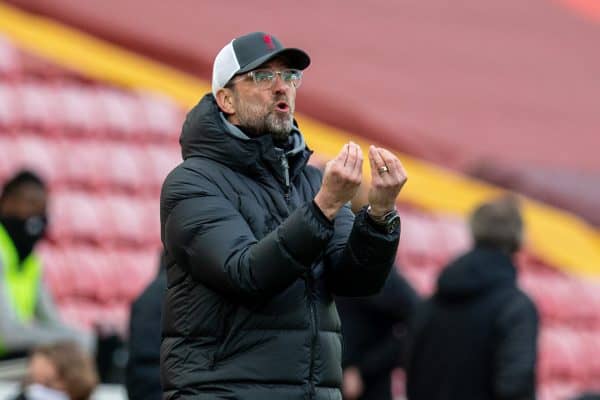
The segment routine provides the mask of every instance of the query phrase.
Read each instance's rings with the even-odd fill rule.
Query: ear
[[[228,88],[222,88],[217,91],[216,96],[216,101],[220,109],[225,113],[229,115],[235,114],[235,108],[233,98],[234,94],[232,90]]]

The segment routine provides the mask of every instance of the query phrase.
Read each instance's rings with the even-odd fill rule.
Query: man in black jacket
[[[219,52],[213,66],[213,92],[207,95],[187,115],[180,140],[184,161],[166,178],[161,195],[161,232],[166,254],[168,284],[163,317],[163,338],[161,348],[161,377],[165,399],[241,399],[245,400],[282,399],[340,399],[341,371],[340,323],[332,296],[337,295],[357,296],[376,293],[383,284],[394,259],[399,237],[399,220],[394,208],[395,200],[407,177],[400,163],[391,152],[371,146],[369,156],[372,172],[369,211],[365,208],[355,219],[347,204],[360,185],[362,174],[362,151],[355,143],[346,144],[338,156],[327,164],[323,178],[317,169],[306,165],[310,154],[293,118],[296,91],[310,60],[304,51],[284,47],[274,36],[258,32],[234,39]]]
[[[126,371],[126,387],[129,400],[160,400],[162,396],[162,389],[160,383],[160,354],[161,330],[161,315],[167,283],[166,278],[166,269],[163,255],[161,255],[157,275],[132,304],[131,311],[128,347],[129,356]]]
[[[337,298],[336,303],[342,324],[342,330],[344,347],[343,362],[343,385],[342,389],[344,400],[391,400],[391,373],[395,368],[403,366],[406,326],[409,319],[420,300],[418,295],[408,282],[400,275],[394,266],[380,292],[374,296],[354,298],[347,297]],[[362,185],[351,203],[353,212],[358,213],[363,206],[368,203],[366,186]]]
[[[391,373],[394,369],[403,365],[403,352],[405,344],[406,323],[419,301],[418,295],[406,280],[392,269],[384,286],[378,295],[362,298],[338,298],[336,302],[342,323],[342,329],[344,344],[343,364],[344,368],[344,384],[343,388],[344,400],[391,400]]]
[[[538,328],[538,316],[534,303],[516,286],[516,269],[512,260],[513,254],[519,249],[522,239],[522,220],[516,201],[508,196],[480,206],[471,217],[471,228],[476,247],[450,264],[440,276],[436,293],[429,301],[418,307],[410,330],[407,366],[407,392],[409,400],[433,400],[450,399],[473,400],[526,400],[535,399],[535,374]]]

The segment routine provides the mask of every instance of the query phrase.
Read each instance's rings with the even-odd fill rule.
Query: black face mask
[[[11,238],[17,250],[19,261],[23,261],[31,252],[38,241],[43,238],[46,231],[47,223],[47,218],[44,214],[40,216],[35,216],[24,219],[17,217],[1,217],[0,222]]]

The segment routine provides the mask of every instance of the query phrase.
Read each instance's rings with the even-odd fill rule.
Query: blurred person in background
[[[403,365],[406,324],[419,301],[419,296],[406,280],[398,274],[397,269],[393,267],[381,291],[374,296],[357,298],[343,297],[336,298],[336,303],[342,324],[342,333],[344,346],[343,363],[343,396],[345,400],[391,400],[391,374],[394,369]],[[351,203],[353,212],[358,213],[368,202],[368,185],[362,185]]]
[[[515,197],[506,196],[483,204],[476,209],[469,219],[474,245],[472,250],[451,263],[440,275],[435,293],[429,300],[418,307],[410,326],[407,362],[407,394],[409,400],[459,399],[464,400],[524,400],[535,399],[536,387],[535,371],[536,367],[538,328],[538,315],[535,305],[517,286],[516,279],[517,272],[512,256],[520,249],[523,239],[523,220]]]
[[[160,256],[158,272],[155,278],[132,304],[131,311],[128,350],[129,356],[126,371],[126,387],[129,400],[162,400],[162,390],[160,380],[160,354],[161,332],[161,317],[167,283],[164,259],[164,254]]]
[[[35,246],[44,236],[47,225],[47,207],[48,195],[46,186],[40,177],[32,172],[23,170],[17,173],[4,184],[0,197],[0,358],[25,356],[31,348],[43,344],[69,339],[78,341],[91,352],[94,346],[93,337],[86,333],[77,331],[65,325],[61,322],[55,306],[42,278],[42,264],[34,250]]]
[[[591,393],[593,392],[588,392],[579,396],[572,400],[600,400],[600,393],[595,393],[597,392]]]
[[[93,361],[86,352],[81,349],[77,343],[67,341],[41,346],[33,350],[28,362],[27,375],[23,384],[22,393],[14,400],[88,400],[98,383],[98,378]]]
[[[372,146],[369,152],[372,174],[369,204],[355,216],[346,204],[354,197],[362,178],[362,150],[354,143],[345,144],[337,157],[326,165],[324,174],[307,164],[310,153],[294,120],[296,91],[311,60],[303,50],[286,48],[272,35],[256,32],[236,38],[219,52],[213,66],[213,93],[207,95],[187,115],[180,140],[184,160],[165,180],[161,196],[161,236],[165,246],[168,284],[163,317],[163,338],[161,348],[161,377],[165,399],[341,399],[341,347],[340,324],[333,295],[374,295],[383,285],[395,258],[400,232],[395,201],[407,178],[400,162],[390,151]]]

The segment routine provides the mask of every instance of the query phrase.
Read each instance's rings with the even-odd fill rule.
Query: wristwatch
[[[387,233],[391,233],[395,231],[399,227],[400,223],[400,218],[395,208],[385,214],[381,216],[375,216],[371,214],[372,207],[369,205],[366,210],[368,218],[373,222],[373,224]]]

